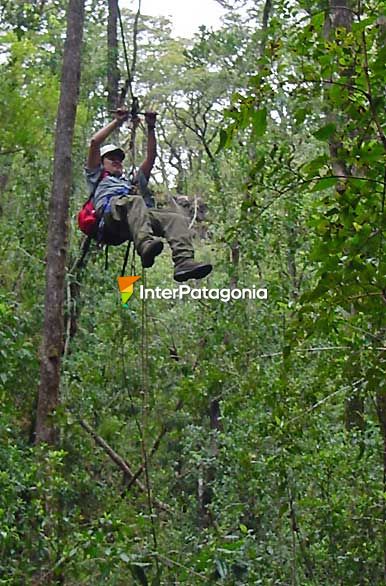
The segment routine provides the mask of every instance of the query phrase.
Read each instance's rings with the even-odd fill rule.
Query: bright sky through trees
[[[220,5],[214,0],[195,0],[195,2],[181,2],[181,0],[142,0],[141,5],[141,13],[154,16],[160,15],[170,17],[173,22],[173,36],[190,37],[197,31],[199,26],[204,24],[208,27],[218,28],[220,25],[220,19],[224,11]],[[132,10],[137,10],[138,3],[131,0],[122,0],[122,6],[128,7]]]

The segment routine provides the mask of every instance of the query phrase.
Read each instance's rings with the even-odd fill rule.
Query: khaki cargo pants
[[[110,201],[111,211],[104,214],[105,225],[104,229],[108,238],[111,234],[111,240],[117,239],[119,243],[129,239],[133,240],[137,252],[141,254],[143,245],[155,236],[165,238],[170,246],[174,265],[194,257],[194,250],[191,236],[187,222],[183,214],[178,212],[178,205],[175,209],[167,208],[160,209],[152,208],[147,208],[142,197],[134,195],[112,197]]]

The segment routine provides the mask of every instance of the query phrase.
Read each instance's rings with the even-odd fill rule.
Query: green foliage
[[[38,351],[42,326],[48,199],[51,186],[53,139],[65,11],[62,3],[2,3],[1,125],[0,366],[0,584],[149,584],[298,585],[379,584],[383,582],[385,485],[383,481],[385,346],[385,241],[384,116],[385,54],[380,5],[368,1],[360,15],[356,6],[351,30],[331,29],[325,4],[276,2],[263,29],[263,4],[248,5],[246,14],[229,9],[224,28],[216,33],[203,28],[193,41],[170,39],[167,20],[147,17],[140,24],[136,85],[143,107],[159,110],[157,188],[161,197],[173,190],[200,196],[208,206],[206,242],[196,241],[197,257],[211,259],[216,267],[205,285],[217,288],[267,286],[268,302],[148,301],[147,367],[144,371],[142,305],[136,292],[123,310],[115,283],[122,264],[122,249],[111,250],[108,272],[103,269],[103,257],[93,249],[81,281],[76,334],[63,357],[60,410],[54,415],[61,434],[58,450],[32,446],[39,370]],[[75,141],[69,269],[79,248],[74,216],[85,193],[82,170],[87,139],[107,118],[104,93],[106,70],[106,3],[94,1],[88,4],[82,84]],[[137,473],[140,484],[128,487],[129,477],[80,425],[82,419]],[[147,275],[147,286],[173,287],[171,262],[166,251]],[[147,454],[152,511],[149,507],[143,448]],[[130,31],[133,14],[123,14]]]

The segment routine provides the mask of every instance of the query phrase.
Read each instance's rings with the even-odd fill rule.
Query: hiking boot
[[[163,248],[163,242],[158,239],[155,239],[148,241],[142,246],[142,250],[140,254],[143,268],[149,268],[153,266],[156,255],[157,256],[162,252]]]
[[[175,267],[174,275],[174,279],[179,282],[186,281],[190,279],[201,279],[207,276],[212,270],[212,264],[196,262],[192,259],[187,259]]]

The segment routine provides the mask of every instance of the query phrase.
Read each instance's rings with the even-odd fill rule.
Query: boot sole
[[[163,243],[162,241],[158,241],[153,244],[149,246],[149,250],[147,250],[145,254],[141,257],[142,263],[143,268],[150,268],[153,266],[156,255],[157,256],[162,253],[163,247]]]
[[[189,269],[185,271],[181,271],[174,275],[174,280],[178,282],[182,282],[191,279],[201,279],[207,276],[211,272],[213,267],[209,264],[205,264],[200,266],[193,269]]]

